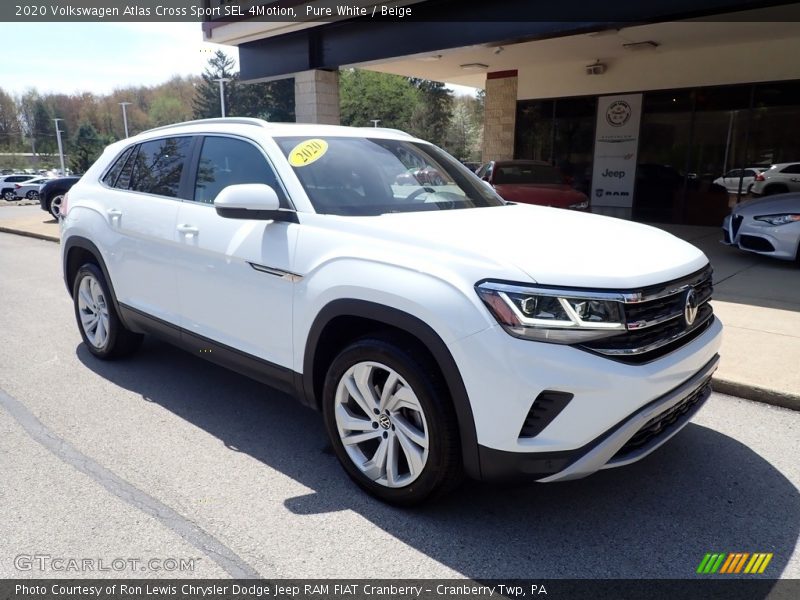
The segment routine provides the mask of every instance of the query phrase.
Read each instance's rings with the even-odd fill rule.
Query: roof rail
[[[413,135],[405,131],[398,129],[392,128],[378,127],[366,126],[362,126],[358,129],[373,130],[381,132],[400,134],[409,137],[414,137]]]
[[[222,118],[211,118],[186,121],[158,127],[146,130],[140,133],[146,133],[185,125],[198,124],[238,124],[253,125],[263,127],[267,127],[267,122],[262,119],[247,117],[226,117]]]

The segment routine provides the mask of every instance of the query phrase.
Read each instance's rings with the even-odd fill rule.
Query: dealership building
[[[339,123],[338,70],[355,67],[485,89],[483,160],[522,159],[542,160],[557,165],[575,186],[590,195],[594,212],[646,221],[717,225],[746,189],[733,196],[712,182],[725,173],[736,179],[749,168],[800,160],[800,3],[718,0],[619,0],[614,6],[585,1],[565,0],[550,8],[538,2],[499,0],[484,2],[435,0],[404,3],[419,20],[380,21],[367,18],[311,22],[269,22],[248,20],[204,23],[206,40],[239,47],[241,79],[259,82],[294,77],[297,121]],[[285,1],[273,5],[294,5],[300,14],[309,3]],[[226,4],[226,0],[207,0],[209,5]]]

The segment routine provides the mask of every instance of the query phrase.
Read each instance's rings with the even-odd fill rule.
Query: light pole
[[[119,102],[118,104],[121,106],[122,110],[124,126],[125,138],[129,137],[127,117],[126,111],[126,107],[132,103],[128,102]]]
[[[221,77],[214,80],[218,82],[219,86],[219,90],[221,107],[221,116],[224,118],[226,115],[224,93],[224,84],[232,79],[231,78],[225,77]]]
[[[66,176],[63,149],[61,137],[61,130],[59,129],[58,122],[64,120],[60,118],[54,118],[55,125],[56,129],[57,140],[59,152],[61,169],[61,176]]]

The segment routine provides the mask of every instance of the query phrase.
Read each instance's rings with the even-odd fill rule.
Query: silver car
[[[790,193],[747,201],[735,207],[730,215],[724,218],[723,225],[724,243],[735,246],[743,250],[754,252],[785,260],[796,260],[800,262],[800,193]]]

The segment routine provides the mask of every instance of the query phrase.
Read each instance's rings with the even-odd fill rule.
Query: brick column
[[[484,120],[483,148],[482,153],[483,161],[512,159],[514,154],[514,141],[517,100],[517,94],[518,74],[516,70],[487,73]]]
[[[303,123],[340,124],[339,90],[339,76],[338,71],[312,70],[298,73],[294,76],[295,86],[295,106],[296,122]]]

